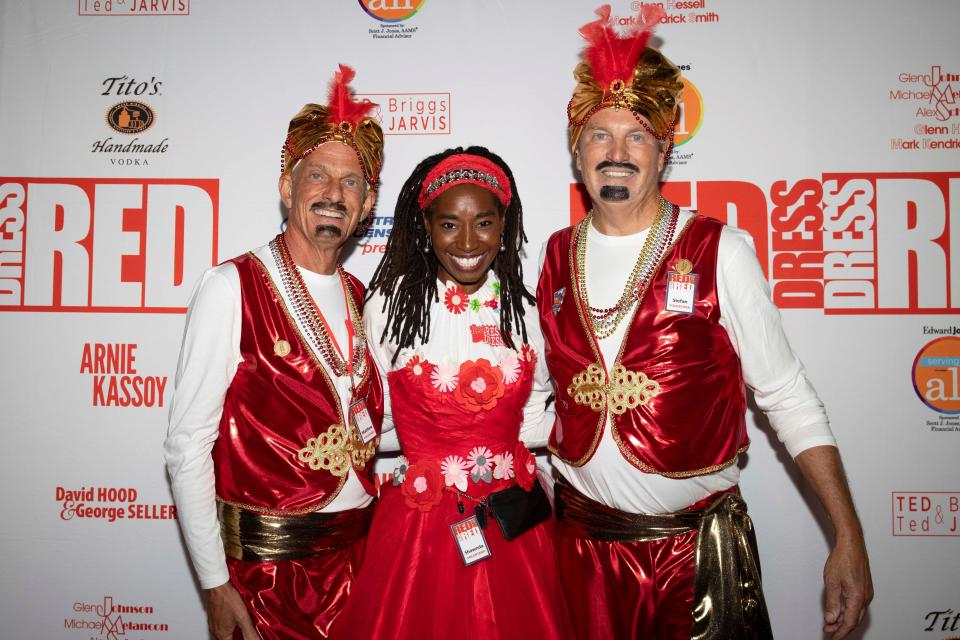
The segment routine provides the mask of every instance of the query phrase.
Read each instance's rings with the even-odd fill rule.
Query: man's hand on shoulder
[[[243,640],[260,640],[260,636],[255,629],[245,605],[239,593],[229,581],[222,585],[207,590],[207,605],[208,627],[212,636],[218,640],[232,640],[235,627],[241,628]]]
[[[873,598],[873,586],[866,549],[862,534],[858,531],[838,535],[835,545],[826,562],[824,569],[825,601],[824,620],[824,631],[836,640],[843,638],[861,622],[867,607]]]

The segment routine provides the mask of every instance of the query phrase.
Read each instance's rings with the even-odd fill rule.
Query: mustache
[[[324,200],[313,203],[310,207],[311,211],[315,209],[321,209],[334,210],[346,214],[347,212],[347,206],[342,202],[336,202]]]
[[[601,161],[596,167],[597,172],[607,168],[615,168],[631,170],[638,173],[641,170],[636,165],[626,162],[622,163],[609,161]]]

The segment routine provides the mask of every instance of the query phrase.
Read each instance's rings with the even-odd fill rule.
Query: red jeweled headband
[[[510,183],[504,171],[494,162],[486,158],[471,154],[458,154],[447,157],[436,165],[427,175],[423,182],[418,200],[421,210],[426,209],[433,200],[450,188],[462,184],[474,184],[491,192],[504,207],[508,206],[512,198]]]

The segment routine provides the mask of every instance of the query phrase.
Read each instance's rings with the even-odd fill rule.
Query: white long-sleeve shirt
[[[226,583],[229,579],[217,515],[214,468],[211,452],[218,435],[224,399],[241,359],[240,348],[242,299],[238,272],[232,263],[224,263],[205,272],[195,287],[190,301],[171,405],[168,435],[165,444],[165,457],[180,523],[188,549],[202,587],[211,588]],[[347,351],[346,307],[338,274],[324,275],[298,269],[306,285],[327,320],[342,351]],[[320,511],[335,512],[367,506],[372,499],[350,468],[345,483],[334,500]],[[349,376],[335,376],[327,366],[317,345],[311,344],[339,394],[344,415],[348,415],[351,389]],[[288,308],[293,309],[284,289],[269,246],[264,245],[253,252],[267,268]],[[300,335],[309,336],[304,327],[300,326]]]
[[[753,391],[757,406],[766,413],[772,428],[793,457],[813,446],[836,446],[824,408],[808,379],[802,364],[791,348],[783,331],[779,312],[773,302],[749,232],[725,225],[720,236],[717,261],[717,285],[721,326],[725,329],[740,360],[744,382]],[[613,438],[609,413],[602,436],[593,457],[581,467],[570,465],[553,455],[552,462],[573,487],[594,500],[623,511],[635,513],[668,513],[682,509],[716,492],[730,488],[738,483],[740,470],[735,463],[716,473],[684,479],[675,479],[640,471],[625,459]],[[606,236],[591,226],[588,234],[586,278],[591,305],[604,308],[614,305],[622,292],[628,275],[650,229],[626,236]],[[629,322],[629,313],[613,334],[598,342],[605,362],[612,367]],[[674,238],[679,234],[693,213],[681,210]],[[545,255],[541,252],[541,269]]]

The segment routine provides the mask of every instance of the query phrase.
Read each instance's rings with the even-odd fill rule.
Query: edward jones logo
[[[694,137],[701,127],[703,120],[703,100],[698,88],[684,75],[682,79],[684,87],[682,92],[679,118],[674,137],[674,147],[680,147]],[[689,69],[688,64],[681,68]]]
[[[5,178],[0,176],[0,311],[34,311],[184,313],[191,287],[203,271],[217,263],[216,253],[218,226],[218,179]]]
[[[930,408],[943,414],[960,414],[960,352],[960,338],[949,336],[933,340],[923,347],[915,358],[912,371],[914,388],[919,398]]]
[[[142,133],[151,127],[155,118],[154,111],[146,104],[134,101],[124,101],[113,106],[107,111],[106,118],[107,124],[114,130],[119,133],[132,135]]]
[[[356,96],[366,98],[377,104],[376,114],[380,121],[385,135],[447,135],[451,133],[451,94],[447,92],[432,92],[428,93],[361,93]]]
[[[360,5],[366,13],[376,20],[387,23],[394,23],[403,21],[408,19],[418,12],[424,4],[426,0],[358,0]]]

